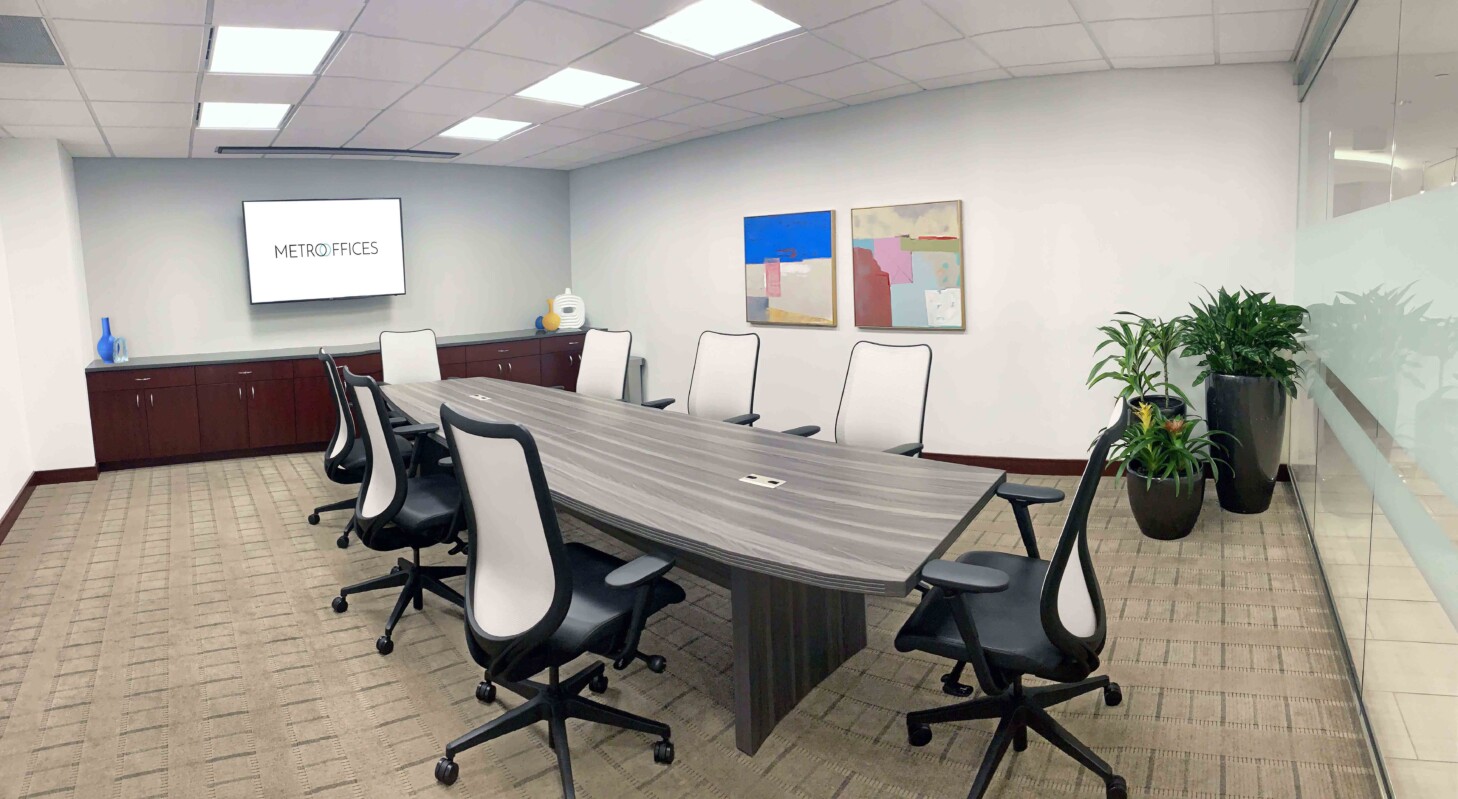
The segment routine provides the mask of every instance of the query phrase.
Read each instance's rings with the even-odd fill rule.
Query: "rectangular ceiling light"
[[[717,56],[798,29],[799,25],[749,0],[698,0],[700,1],[642,30],[644,34],[712,56]]]
[[[529,126],[531,123],[518,121],[497,119],[485,117],[471,117],[439,134],[444,137],[495,141],[502,139]]]
[[[635,82],[568,67],[517,93],[520,97],[575,106],[585,106],[600,100],[623,92],[639,85]]]
[[[234,27],[218,27],[213,44],[209,72],[220,73],[274,75],[313,75],[339,35],[338,31]]]
[[[290,104],[266,103],[203,102],[197,128],[202,129],[264,130],[278,129],[280,123],[290,108]]]

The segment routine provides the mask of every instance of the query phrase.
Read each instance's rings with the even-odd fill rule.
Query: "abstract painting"
[[[836,326],[836,314],[833,211],[745,217],[744,224],[746,317],[749,323],[812,326]]]
[[[877,328],[965,330],[960,201],[942,202],[852,209],[853,285],[855,324],[859,327]]]

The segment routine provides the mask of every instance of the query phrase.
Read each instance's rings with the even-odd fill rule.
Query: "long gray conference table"
[[[730,589],[733,632],[734,706],[737,748],[752,755],[786,714],[822,680],[867,644],[865,595],[906,596],[914,587],[923,563],[942,554],[1004,481],[1004,472],[893,455],[497,379],[472,378],[384,386],[385,395],[414,423],[439,423],[442,402],[474,417],[522,423],[535,437],[558,509],[645,550],[669,551],[683,568]],[[751,474],[785,480],[775,489],[740,481]]]

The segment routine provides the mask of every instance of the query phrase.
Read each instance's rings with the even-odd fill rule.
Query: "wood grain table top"
[[[472,417],[523,424],[536,439],[554,499],[568,510],[662,544],[736,567],[816,586],[865,594],[904,596],[912,590],[922,564],[944,552],[1005,480],[1004,472],[901,456],[720,422],[552,389],[486,378],[384,386],[385,395],[416,423],[439,423],[442,402]],[[785,480],[779,488],[764,488],[739,481],[749,473]]]

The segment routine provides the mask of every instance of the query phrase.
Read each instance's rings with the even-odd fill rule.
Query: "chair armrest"
[[[954,561],[940,560],[933,560],[924,565],[920,578],[932,586],[959,593],[991,593],[1000,592],[1009,588],[1010,576],[1001,570]]]
[[[923,445],[919,443],[909,443],[886,449],[885,452],[892,454],[907,456],[914,456],[922,453]]]
[[[1051,503],[1063,501],[1065,497],[1064,492],[1058,489],[1014,483],[1003,483],[996,491],[997,496],[1009,501],[1024,503],[1028,505]]]
[[[643,555],[615,569],[604,578],[605,584],[612,588],[623,589],[636,588],[650,583],[666,574],[675,564],[673,559],[660,557],[655,555]]]
[[[407,437],[432,434],[438,431],[438,424],[424,424],[406,425],[393,428],[393,433],[397,435]]]
[[[820,432],[821,427],[813,425],[808,425],[782,431],[787,434],[802,437],[810,437]]]
[[[437,467],[443,470],[452,470],[454,467],[454,462],[452,457],[443,457],[436,462]]]
[[[554,386],[549,386],[549,388],[557,390],[561,390],[566,391],[565,385],[552,385]]]
[[[392,427],[397,427],[409,424],[409,419],[403,416],[391,416],[388,421]]]
[[[677,399],[671,398],[665,398],[656,400],[641,402],[642,406],[662,410],[675,403]]]
[[[747,413],[727,418],[724,421],[731,424],[742,425],[751,425],[762,417],[758,414],[752,413]]]

